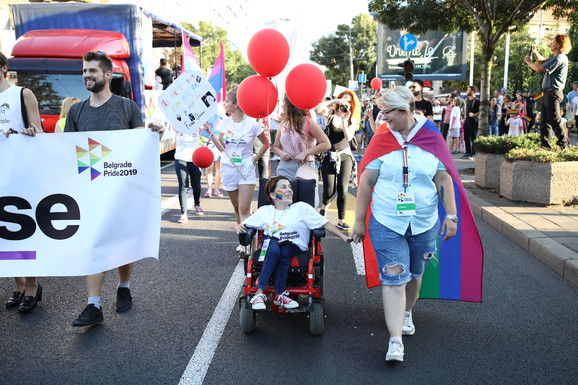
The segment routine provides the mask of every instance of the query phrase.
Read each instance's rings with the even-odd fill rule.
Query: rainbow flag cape
[[[420,293],[420,298],[432,298],[476,302],[482,302],[483,249],[466,193],[450,153],[443,137],[434,123],[424,118],[418,118],[418,123],[415,129],[420,129],[409,142],[435,155],[446,167],[453,180],[457,210],[459,219],[457,235],[446,241],[441,241],[438,235],[438,255],[430,260],[425,272]],[[359,166],[359,176],[360,178],[366,165],[381,156],[402,148],[385,123],[376,132]],[[363,244],[367,286],[371,288],[380,285],[378,268],[370,237],[366,236]],[[441,224],[445,218],[445,211],[443,205],[439,202],[438,210]],[[370,217],[371,203],[366,220],[366,227]]]
[[[533,97],[533,100],[536,102],[540,101],[544,96],[543,92],[540,93]]]
[[[184,30],[182,30],[182,47],[181,45],[182,53],[182,71],[189,70],[200,70],[200,67],[191,47],[187,36],[186,35]]]

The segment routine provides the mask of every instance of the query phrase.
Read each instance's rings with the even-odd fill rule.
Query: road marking
[[[239,261],[225,290],[200,340],[190,361],[181,378],[179,384],[184,385],[196,384],[201,385],[203,382],[213,357],[231,313],[237,302],[239,292],[245,277],[244,273],[243,262]]]
[[[162,209],[161,213],[161,217],[165,215],[168,211],[170,211],[177,202],[178,200],[178,195],[176,195],[168,198],[162,201],[161,208]]]

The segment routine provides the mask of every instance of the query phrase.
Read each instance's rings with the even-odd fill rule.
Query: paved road
[[[337,237],[329,236],[323,242],[326,259],[326,331],[322,337],[311,337],[307,315],[264,314],[258,317],[256,333],[245,335],[240,332],[237,306],[231,307],[238,295],[240,274],[230,204],[226,198],[202,199],[206,215],[194,218],[184,225],[177,224],[176,179],[170,167],[163,171],[163,197],[166,210],[162,222],[160,261],[150,259],[137,262],[131,282],[135,307],[127,313],[117,315],[113,309],[117,273],[107,273],[103,294],[105,324],[90,328],[73,328],[70,323],[85,305],[84,280],[80,277],[38,279],[44,286],[44,299],[36,312],[25,317],[0,307],[0,384],[166,384],[191,383],[220,384],[344,384],[361,383],[462,384],[467,383],[574,384],[578,373],[578,290],[481,220],[477,220],[485,250],[484,302],[480,304],[429,300],[420,301],[415,310],[416,335],[405,339],[406,361],[394,366],[384,362],[387,337],[379,289],[367,290],[363,276],[357,274],[351,251]],[[8,298],[13,289],[13,280],[3,278],[0,282],[0,299]],[[234,294],[228,300],[222,296],[227,291]],[[329,212],[330,219],[335,220],[335,212]]]

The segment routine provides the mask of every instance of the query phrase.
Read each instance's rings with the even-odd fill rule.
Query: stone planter
[[[505,159],[505,154],[500,154],[477,152],[475,162],[475,183],[482,188],[495,189],[500,189],[500,169],[501,165]]]
[[[504,161],[501,166],[500,171],[500,194],[505,197],[511,200],[537,203],[544,204],[561,204],[578,199],[578,162],[565,162],[547,163],[527,161],[518,161],[512,162]]]

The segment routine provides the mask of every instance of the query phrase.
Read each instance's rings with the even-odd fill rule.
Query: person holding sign
[[[289,309],[299,307],[298,303],[290,298],[285,290],[292,258],[308,248],[310,230],[323,227],[328,231],[336,235],[346,242],[351,242],[351,239],[344,234],[306,202],[293,202],[293,193],[289,179],[285,176],[281,175],[270,178],[265,187],[265,197],[272,204],[261,206],[257,212],[242,222],[237,229],[240,234],[246,232],[246,226],[264,230],[263,245],[261,251],[264,259],[258,283],[258,289],[255,295],[251,300],[253,310],[266,310],[266,297],[263,293],[267,288],[271,276],[274,276],[275,304]]]
[[[445,234],[444,241],[456,235],[458,220],[453,181],[444,164],[433,152],[443,152],[447,159],[452,159],[442,137],[434,123],[423,116],[415,116],[415,97],[407,87],[395,87],[386,92],[379,101],[387,124],[380,127],[369,147],[360,166],[360,176],[352,238],[355,243],[364,240],[366,233],[366,216],[370,215],[367,226],[381,284],[386,324],[390,334],[389,347],[385,361],[403,361],[404,351],[402,335],[412,335],[415,331],[411,313],[421,287],[422,276],[429,261],[436,253],[436,240],[440,227],[438,216],[438,199],[442,201],[447,215],[441,224],[441,232]],[[368,249],[364,248],[366,255],[366,266]],[[432,152],[424,149],[429,145]],[[367,212],[371,201],[371,211]]]
[[[222,121],[218,138],[213,133],[209,123],[205,123],[205,128],[219,150],[225,155],[221,160],[221,178],[223,182],[224,189],[227,193],[235,211],[236,223],[239,224],[250,216],[251,204],[256,183],[255,164],[270,146],[263,129],[258,124],[256,119],[246,116],[239,106],[237,100],[237,90],[228,91],[224,106],[227,117]],[[256,137],[264,144],[257,154],[253,155],[253,142]],[[237,252],[244,252],[245,248],[241,245],[237,247]]]

